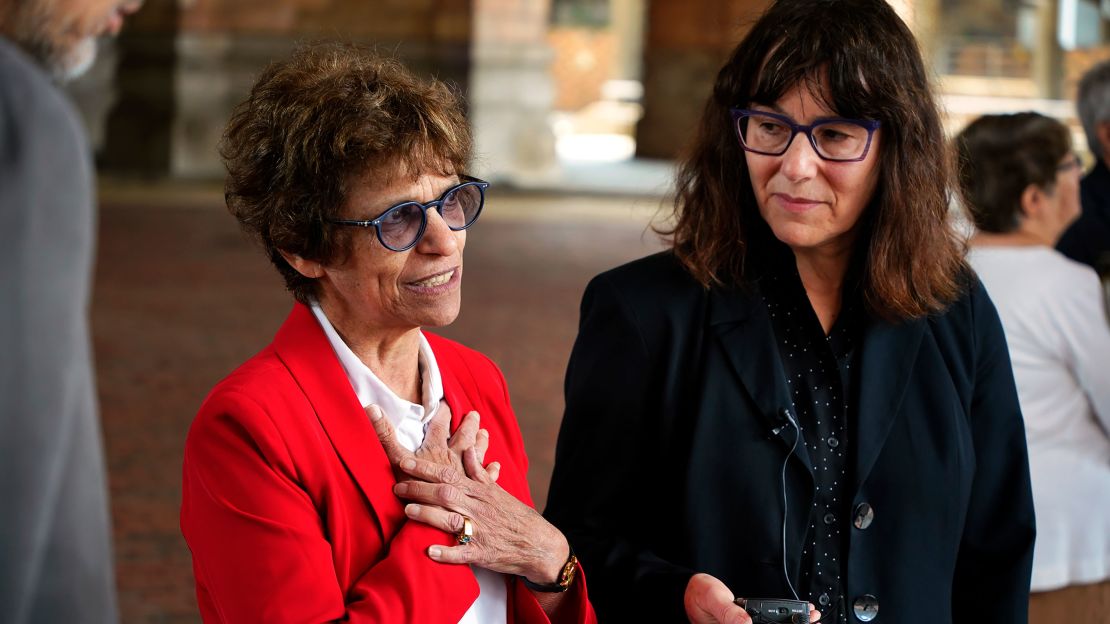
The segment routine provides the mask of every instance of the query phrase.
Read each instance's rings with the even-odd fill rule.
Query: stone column
[[[1033,51],[1033,79],[1040,97],[1047,99],[1058,99],[1062,97],[1063,55],[1059,42],[1058,32],[1059,26],[1059,6],[1057,0],[1038,0],[1036,10],[1037,31],[1036,36],[1037,44]]]
[[[648,0],[644,68],[644,115],[637,127],[637,156],[652,158],[674,158],[691,138],[694,126],[710,93],[717,71],[750,27],[769,4],[771,0],[704,0],[697,2],[674,0]]]
[[[127,21],[123,31],[113,46],[116,63],[108,78],[112,83],[116,97],[97,144],[99,168],[115,173],[153,177],[161,176],[169,171],[170,131],[175,107],[173,79],[176,60],[174,45],[180,21],[180,9],[174,0],[147,0],[141,11]]]
[[[610,0],[611,27],[617,46],[614,62],[614,78],[625,80],[641,80],[643,71],[643,61],[645,22],[645,0]]]
[[[937,39],[941,18],[940,0],[900,0],[900,2],[892,2],[899,14],[911,29],[918,41],[924,61],[935,69],[938,60],[936,56],[938,52]]]
[[[176,39],[175,50],[178,61],[175,68],[173,84],[176,94],[174,115],[170,127],[169,177],[181,179],[222,178],[225,172],[216,148],[233,109],[246,95],[261,69],[272,61],[288,56],[294,46],[291,38],[260,34],[248,35],[223,32],[190,31],[181,33]]]
[[[554,100],[554,84],[549,71],[553,55],[546,38],[550,7],[550,0],[473,0],[473,31],[468,99],[475,142],[474,172],[489,179],[502,180],[526,185],[556,179],[558,174],[554,136],[549,119]]]

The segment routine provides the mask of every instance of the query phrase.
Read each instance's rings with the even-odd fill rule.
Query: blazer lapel
[[[387,457],[327,338],[309,309],[298,302],[276,335],[273,343],[276,351],[304,392],[338,455],[366,497],[381,526],[383,541],[389,541],[405,519],[402,503],[391,490],[396,481]]]
[[[710,290],[710,324],[732,368],[757,407],[758,417],[762,419],[769,433],[775,430],[792,429],[782,411],[791,405],[790,395],[770,319],[765,308],[754,295],[730,290]],[[776,436],[788,449],[794,445],[794,454],[812,475],[814,470],[804,444],[793,444],[795,432]]]
[[[855,479],[856,491],[867,477],[874,464],[899,411],[925,330],[926,319],[917,319],[895,325],[872,319],[865,328],[862,344],[857,426],[857,444]]]

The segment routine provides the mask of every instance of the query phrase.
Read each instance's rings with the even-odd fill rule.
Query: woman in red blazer
[[[192,554],[201,614],[210,622],[594,622],[582,574],[564,536],[533,510],[526,480],[527,460],[504,380],[496,366],[485,356],[419,328],[449,324],[459,312],[465,230],[480,214],[487,183],[458,174],[467,161],[471,141],[458,99],[439,83],[418,81],[398,65],[352,45],[300,48],[290,60],[270,66],[232,118],[221,149],[228,168],[227,199],[230,211],[262,244],[298,302],[271,344],[218,384],[201,407],[186,442],[181,524]]]

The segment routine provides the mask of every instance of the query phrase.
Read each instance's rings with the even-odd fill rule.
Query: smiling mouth
[[[449,282],[454,275],[456,269],[452,269],[445,272],[419,281],[411,282],[412,286],[428,288],[441,286]]]

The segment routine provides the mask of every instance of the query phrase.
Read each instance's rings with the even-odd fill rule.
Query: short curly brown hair
[[[391,177],[408,176],[414,179],[427,172],[451,175],[462,172],[469,159],[472,141],[462,100],[453,89],[434,79],[418,79],[394,59],[378,55],[373,49],[355,44],[317,43],[299,46],[288,60],[271,64],[258,79],[246,100],[236,106],[219,148],[228,172],[225,188],[226,204],[246,232],[259,240],[295,298],[305,304],[317,295],[317,281],[300,274],[283,259],[281,251],[326,264],[343,260],[350,249],[350,236],[326,220],[340,217],[351,181],[368,173]]]

